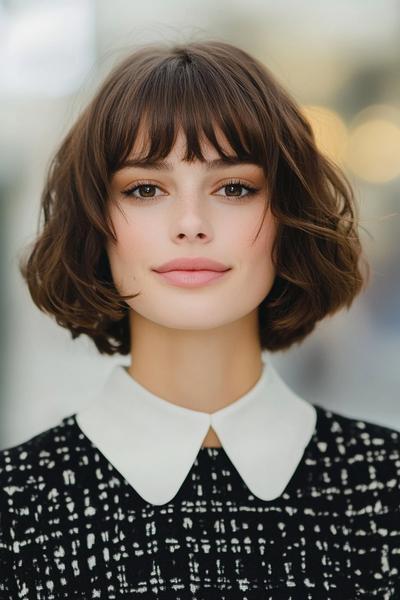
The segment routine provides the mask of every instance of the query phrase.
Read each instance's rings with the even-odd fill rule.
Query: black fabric
[[[355,599],[359,598],[400,599],[400,432],[380,425],[349,418],[314,404],[318,417],[314,434],[295,473],[281,496],[273,501],[264,501],[252,495],[222,448],[201,448],[184,484],[171,502],[158,506],[145,502],[118,471],[81,431],[73,415],[66,417],[57,425],[18,445],[0,452],[0,555],[0,598],[39,600],[102,598],[109,600],[123,598],[262,600]]]

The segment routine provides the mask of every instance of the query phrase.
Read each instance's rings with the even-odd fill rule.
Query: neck
[[[205,330],[178,330],[161,326],[131,311],[131,364],[128,370],[130,374],[136,381],[156,395],[174,404],[197,411],[212,413],[227,406],[248,392],[260,378],[262,370],[261,348],[259,343],[257,311],[238,321],[218,328]],[[210,429],[203,443],[203,447],[220,447],[220,442],[214,431]]]

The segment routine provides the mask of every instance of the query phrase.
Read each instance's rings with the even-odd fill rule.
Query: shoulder
[[[317,424],[316,431],[318,436],[325,439],[327,444],[329,444],[340,453],[344,454],[348,451],[355,450],[364,449],[368,452],[373,452],[377,449],[379,453],[399,449],[400,437],[400,430],[395,428],[365,419],[361,417],[354,417],[313,404],[317,411]]]
[[[7,504],[15,506],[26,501],[34,501],[37,496],[49,492],[49,487],[58,487],[61,482],[68,485],[68,478],[73,478],[81,457],[84,452],[80,445],[83,440],[80,435],[73,415],[69,415],[61,420],[58,424],[42,432],[19,444],[0,451],[0,490],[6,497]]]
[[[317,422],[314,434],[314,445],[317,461],[327,469],[339,471],[344,482],[348,481],[361,486],[366,485],[372,490],[374,486],[382,485],[387,490],[394,489],[398,495],[400,487],[400,430],[362,418],[353,417],[313,404],[317,411]]]
[[[55,553],[54,544],[70,531],[72,521],[78,519],[78,513],[75,507],[83,505],[86,488],[91,485],[91,478],[96,477],[97,454],[90,441],[86,438],[77,425],[74,414],[64,418],[56,425],[19,444],[0,451],[0,570],[7,574],[2,587],[0,581],[0,592],[10,588],[9,596],[17,597],[16,584],[16,572],[22,579],[22,573],[28,577],[33,577],[33,570],[40,569],[42,552]],[[91,516],[93,512],[91,506],[85,505],[85,516]]]

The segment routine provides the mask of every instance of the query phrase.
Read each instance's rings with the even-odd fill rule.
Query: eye
[[[246,185],[243,181],[239,180],[231,180],[218,189],[223,189],[227,188],[231,193],[233,189],[233,194],[228,193],[228,197],[232,197],[238,200],[241,200],[254,195],[260,190],[252,186]],[[247,194],[241,195],[240,188],[247,190]]]
[[[142,182],[138,181],[135,186],[123,191],[122,194],[129,197],[141,198],[146,199],[146,198],[151,199],[156,197],[153,193],[155,188],[161,189],[156,185],[146,181]],[[140,189],[140,193],[145,195],[136,196],[135,192]]]
[[[232,198],[236,201],[244,201],[247,197],[255,195],[260,189],[249,185],[240,180],[232,179],[219,188],[219,190],[225,189],[228,190],[225,197]],[[156,199],[160,194],[158,196],[154,194],[155,189],[160,189],[158,186],[147,181],[138,181],[134,186],[121,192],[125,196],[150,201]],[[246,190],[246,194],[241,194],[242,189]],[[137,191],[141,195],[136,195]]]

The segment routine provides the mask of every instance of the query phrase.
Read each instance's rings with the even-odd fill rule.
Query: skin
[[[269,209],[258,237],[253,244],[267,199],[267,182],[262,168],[257,165],[224,166],[210,172],[199,160],[189,164],[181,160],[185,147],[185,139],[180,129],[173,149],[166,159],[174,165],[172,171],[128,167],[116,172],[111,181],[109,212],[117,237],[117,243],[108,240],[107,251],[114,282],[121,294],[142,292],[130,301],[131,361],[129,372],[134,379],[157,396],[177,405],[209,413],[219,410],[238,399],[253,387],[261,375],[261,350],[258,333],[257,308],[272,288],[276,273],[270,256],[277,224]],[[182,288],[167,283],[151,269],[171,259],[188,256],[209,258],[219,261],[233,269],[223,278],[196,288]],[[203,442],[203,447],[221,447],[221,442],[211,427]],[[230,179],[240,179],[242,184],[260,188],[255,195],[245,197],[248,191],[240,185],[226,187]],[[215,149],[204,140],[202,147],[207,161],[220,157]],[[136,189],[133,196],[124,196],[121,192],[133,187],[139,180],[141,186],[144,180],[156,188]],[[143,149],[144,138],[140,131],[130,155],[134,156]],[[225,151],[234,154],[219,131],[218,138]]]

